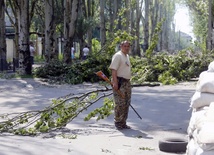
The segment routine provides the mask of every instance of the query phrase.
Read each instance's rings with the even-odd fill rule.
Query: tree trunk
[[[207,48],[208,50],[212,50],[214,46],[213,43],[214,45],[214,40],[213,36],[214,38],[213,31],[213,27],[214,29],[213,24],[214,20],[213,19],[213,9],[212,11],[213,5],[214,5],[212,0],[209,0],[209,5],[207,6],[209,6],[208,10],[209,8],[208,13],[209,14],[208,21],[208,33],[207,44]]]
[[[77,19],[78,11],[79,0],[72,0],[70,1],[64,0],[65,9],[64,16],[64,62],[68,64],[69,63],[71,63],[71,48],[73,44],[74,35],[75,29],[75,24]]]
[[[144,48],[143,47],[144,51],[145,53],[148,48],[149,44],[149,1],[147,0],[145,0],[145,15],[144,30],[144,46],[143,44]]]
[[[123,28],[125,31],[130,32],[129,25],[130,27],[130,4],[131,4],[130,0],[125,0],[125,6],[126,10],[125,15],[126,22]]]
[[[112,0],[109,1],[109,7],[108,5],[109,9],[109,17],[110,27],[108,31],[111,33],[113,32],[114,24],[114,19],[115,21],[114,16],[114,12],[112,11],[114,11],[113,7],[113,3]],[[99,0],[101,1],[103,0]]]
[[[32,73],[32,65],[30,59],[29,41],[29,1],[23,0],[17,0],[18,15],[19,38],[19,68],[18,73],[22,75],[26,75],[24,74],[31,75]]]
[[[136,1],[136,6],[137,4],[136,9],[136,34],[137,38],[135,42],[135,45],[136,55],[141,56],[140,46],[139,41],[140,43],[140,16],[141,18],[140,11],[140,6],[139,1]]]
[[[118,0],[114,0],[113,3],[113,22],[117,19],[118,15]]]
[[[105,22],[104,10],[105,6],[105,0],[100,0],[100,32],[101,46],[104,46],[106,39]]]
[[[87,19],[90,21],[94,20],[93,19],[93,10],[92,12],[93,8],[93,5],[91,0],[87,0],[87,8],[88,12],[87,10],[88,14]],[[92,26],[89,26],[87,33],[88,46],[91,52],[92,50]]]
[[[112,21],[118,20],[118,25],[117,23],[116,29],[122,29],[121,20],[121,16],[118,15],[119,12],[122,5],[122,0],[114,0],[113,8],[114,6],[113,13],[113,18],[114,20]]]
[[[135,28],[136,23],[135,20],[135,13],[136,5],[131,5],[130,8],[131,9],[130,16],[130,32],[133,37],[136,33]],[[135,46],[131,46],[131,53],[132,55],[136,55],[136,53]],[[135,41],[133,41],[132,44],[135,44]]]
[[[158,0],[155,0],[155,1],[152,8],[151,13],[151,27],[152,25],[151,30],[151,36],[155,35],[154,34],[155,29],[157,25],[158,19],[158,13],[159,9]]]
[[[164,9],[164,16],[166,19],[163,24],[163,39],[162,37],[163,43],[163,47],[162,45],[163,49],[163,50],[167,50],[168,48],[168,26],[167,11],[165,7]]]
[[[3,66],[6,66],[6,41],[5,26],[5,5],[4,0],[0,0],[0,71],[2,71],[6,68]]]
[[[162,47],[163,43],[163,30],[162,33],[159,34],[159,41],[158,48],[161,52],[163,49],[163,45]],[[160,4],[159,15],[159,23],[162,19],[163,13],[163,6],[164,5]],[[162,26],[162,31],[163,29],[163,24]]]
[[[54,40],[54,36],[55,28],[54,30],[55,25],[54,14],[54,0],[45,0],[45,43],[44,41],[45,45],[45,61],[48,63],[53,57],[54,59],[54,49],[53,49],[55,38]]]

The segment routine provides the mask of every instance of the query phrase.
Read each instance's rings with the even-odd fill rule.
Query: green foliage
[[[60,136],[65,139],[76,139],[77,137],[78,136],[73,134],[69,135],[63,134]]]
[[[63,54],[61,52],[58,56],[59,61],[63,61]]]
[[[180,51],[177,55],[171,55],[167,53],[160,53],[154,54],[150,59],[137,57],[131,57],[130,59],[132,66],[132,71],[133,75],[130,81],[134,84],[141,84],[145,82],[160,82],[164,84],[174,84],[180,81],[187,81],[193,78],[198,77],[201,72],[207,69],[208,64],[212,61],[214,55],[212,51],[207,51],[202,54],[197,54],[189,49]],[[60,61],[55,61],[44,66],[37,68],[35,72],[35,76],[50,79],[54,82],[58,81],[71,84],[78,84],[84,82],[92,82],[92,83],[100,81],[101,79],[95,75],[96,72],[101,70],[105,73],[107,77],[110,77],[110,72],[108,68],[111,61],[111,57],[107,55],[112,55],[113,50],[113,46],[110,45],[107,49],[109,53],[100,52],[101,54],[94,55],[88,58],[87,60],[79,62],[75,62],[71,65],[67,65]],[[115,44],[121,40],[117,38],[116,41],[110,43]],[[188,57],[190,52],[192,57]]]
[[[50,109],[43,112],[40,117],[40,121],[39,119],[34,126],[35,130],[41,132],[46,132],[54,128],[64,126],[75,116],[78,108],[82,107],[82,106],[81,102],[79,105],[78,103],[75,99],[71,102],[66,102],[63,100],[53,100],[53,105]]]
[[[41,55],[38,55],[34,56],[34,61],[38,63],[39,62],[44,62],[45,61],[44,57],[40,56]]]
[[[126,40],[132,41],[135,38],[125,31],[119,30],[118,30],[117,32],[113,34],[112,38],[115,38],[112,40],[108,40],[105,47],[102,49],[100,49],[100,44],[97,40],[93,39],[92,46],[93,51],[92,53],[87,60],[74,62],[72,65],[67,65],[62,62],[63,61],[58,60],[54,60],[49,63],[37,68],[35,71],[35,75],[38,77],[51,79],[53,81],[59,81],[62,83],[64,82],[72,84],[76,84],[84,82],[97,82],[100,80],[95,74],[96,72],[100,70],[104,72],[106,76],[110,76],[110,72],[108,68],[110,64],[112,56],[115,52],[115,47],[123,41]]]
[[[102,70],[108,77],[110,74],[108,68],[108,67],[110,63],[110,59],[109,59],[102,57],[91,57],[86,60],[78,63],[76,63],[71,66],[70,66],[69,70],[66,75],[66,82],[73,84],[76,84],[84,82],[97,82],[100,80],[95,74],[96,72]]]
[[[200,44],[205,45],[206,43],[208,28],[207,23],[208,25],[208,18],[209,14],[208,11],[209,1],[200,0],[194,1],[196,0],[185,0],[186,5],[189,7],[191,15],[190,17],[193,28],[194,35],[197,39],[197,42]]]
[[[76,24],[76,28],[75,30],[79,38],[80,37],[81,37],[85,35],[89,29],[95,26],[97,21],[96,20],[92,18],[88,18],[83,16],[79,16],[77,19]]]
[[[172,84],[170,85],[175,84],[179,81],[174,77],[173,77],[171,73],[169,71],[165,71],[167,72],[164,72],[158,76],[158,81],[161,81],[163,83],[161,84],[167,85]]]
[[[101,51],[101,46],[100,42],[96,39],[92,39],[92,48],[93,54],[97,55],[95,54],[99,53],[100,49]]]
[[[86,121],[90,120],[91,118],[97,116],[97,120],[96,118],[97,121],[101,119],[103,119],[107,117],[112,114],[112,110],[114,109],[114,104],[113,99],[107,98],[105,98],[103,104],[103,105],[104,106],[97,108],[88,114],[84,119]]]
[[[149,47],[146,51],[146,52],[145,56],[149,59],[150,59],[154,50],[157,46],[159,38],[159,34],[161,30],[161,27],[163,23],[165,20],[166,19],[163,20],[157,24],[156,28],[155,29],[154,34],[152,38],[152,40]]]
[[[51,105],[40,111],[31,111],[15,114],[4,114],[0,117],[6,121],[0,122],[0,132],[10,132],[19,135],[35,135],[38,133],[44,133],[58,129],[59,129],[65,126],[82,112],[86,110],[100,99],[109,96],[104,94],[99,94],[100,91],[108,91],[108,89],[104,90],[98,90],[86,93],[80,96],[74,95],[73,96],[69,95],[53,100]],[[114,103],[112,99],[104,98],[104,105],[90,112],[88,116],[85,120],[89,120],[94,115],[98,115],[97,120],[103,119],[111,115]],[[68,136],[71,138],[75,138],[75,136]]]
[[[51,60],[51,61],[43,66],[36,68],[35,73],[35,75],[42,78],[46,78],[57,77],[61,76],[68,71],[68,66],[61,61],[55,60]]]
[[[139,147],[139,150],[146,150],[151,151],[155,150],[155,149],[148,147]]]
[[[104,58],[109,60],[109,64],[105,67],[108,67],[110,64],[112,56],[113,56],[118,49],[119,51],[119,46],[122,41],[127,40],[131,42],[135,39],[135,37],[131,35],[127,32],[122,30],[119,30],[114,33],[107,33],[107,38],[112,38],[108,40],[107,39],[106,45],[100,50],[99,55],[96,56],[103,57],[104,57]],[[116,51],[115,50],[116,48]]]
[[[148,60],[144,58],[134,57],[136,58],[130,57],[130,61],[132,65],[132,72],[133,76],[132,76],[131,80],[133,84],[141,84],[145,82],[150,76],[151,78],[152,72],[152,71],[149,66],[148,64]]]
[[[201,53],[203,53],[207,51],[206,48],[206,39],[202,41],[200,41],[200,42],[196,40],[195,42],[194,40],[194,44],[196,48],[196,50],[199,50],[203,52]]]
[[[136,58],[131,58],[132,70],[133,75],[131,80],[133,84],[142,84],[142,83],[147,81],[152,82],[160,82],[164,84],[175,84],[180,81],[187,81],[191,79],[192,78],[198,77],[201,72],[208,69],[207,68],[208,64],[212,61],[213,57],[212,59],[211,53],[199,55],[195,54],[194,57],[188,57],[188,51],[182,50],[184,51],[180,51],[177,55],[172,55],[165,53],[158,54],[158,53],[152,56],[149,60],[145,58],[144,59],[135,57]]]

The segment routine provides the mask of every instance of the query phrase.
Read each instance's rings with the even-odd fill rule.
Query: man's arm
[[[112,76],[113,82],[112,80],[113,86],[113,88],[116,90],[118,90],[118,85],[117,74],[117,70],[112,69]]]

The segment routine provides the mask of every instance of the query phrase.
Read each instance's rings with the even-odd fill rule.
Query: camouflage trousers
[[[114,113],[114,120],[115,126],[122,126],[126,125],[126,121],[128,117],[129,106],[131,101],[131,95],[132,91],[131,89],[131,85],[130,81],[122,81],[121,84],[119,91],[120,90],[123,95],[124,93],[125,98],[123,98],[116,92],[118,91],[113,90],[114,102],[115,102]]]

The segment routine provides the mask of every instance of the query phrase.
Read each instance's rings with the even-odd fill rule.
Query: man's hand
[[[117,82],[113,82],[113,88],[114,90],[118,90],[118,83]]]

